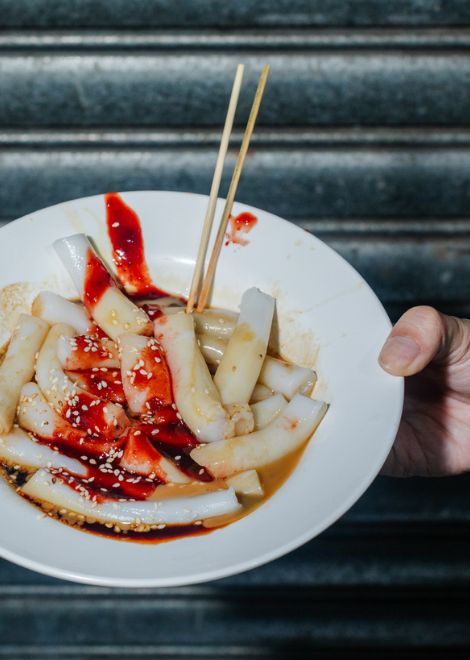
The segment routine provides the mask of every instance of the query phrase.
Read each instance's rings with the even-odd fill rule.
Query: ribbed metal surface
[[[234,65],[242,59],[247,65],[247,87],[253,89],[260,62],[269,61],[272,71],[257,131],[240,186],[239,199],[287,217],[327,241],[364,274],[394,317],[411,304],[428,301],[454,313],[470,314],[470,122],[470,3],[466,0],[397,0],[240,0],[236,2],[148,0],[0,0],[0,209],[0,225],[48,204],[112,189],[157,188],[208,192]],[[0,562],[0,658],[226,658],[464,658],[470,653],[470,535],[469,476],[456,479],[400,482],[380,478],[350,513],[317,540],[266,567],[213,584],[186,589],[125,591],[70,585]],[[248,88],[236,123],[240,127],[247,115]],[[239,129],[229,158],[232,164],[240,137]]]

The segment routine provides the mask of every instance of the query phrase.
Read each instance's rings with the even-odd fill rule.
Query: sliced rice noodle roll
[[[217,367],[220,363],[227,345],[226,341],[204,334],[198,335],[198,343],[202,354],[208,365]]]
[[[252,410],[250,405],[246,403],[240,404],[228,404],[224,406],[230,419],[234,422],[234,432],[235,436],[247,434],[252,432],[254,428],[254,419]]]
[[[146,525],[166,524],[171,525],[188,524],[211,517],[234,513],[240,509],[234,490],[230,488],[189,497],[178,497],[155,500],[131,501],[119,502],[114,499],[106,499],[99,503],[95,503],[84,497],[66,483],[65,477],[54,474],[47,470],[39,470],[21,489],[22,493],[35,501],[51,505],[57,509],[65,509],[70,512],[83,515],[87,520],[104,524],[111,523],[130,528]]]
[[[36,378],[39,386],[48,402],[59,415],[64,416],[79,428],[86,430],[90,427],[89,419],[93,415],[95,419],[100,414],[99,433],[107,437],[117,437],[128,424],[128,420],[123,409],[120,405],[104,401],[90,393],[79,388],[64,372],[57,356],[57,347],[60,337],[73,337],[74,329],[64,324],[57,324],[51,328],[39,353],[36,368]],[[95,424],[91,423],[93,429]]]
[[[82,304],[74,303],[60,295],[47,291],[42,291],[37,295],[32,304],[32,314],[44,320],[50,325],[54,325],[60,323],[65,323],[74,328],[77,333],[84,334],[88,332],[92,326],[92,322],[85,309]]]
[[[85,334],[71,337],[67,336],[60,336],[57,343],[57,355],[62,366],[67,370],[86,370],[94,368],[119,368],[120,366],[117,344],[106,337],[101,338],[94,335]]]
[[[23,430],[19,428],[14,428],[10,433],[0,436],[0,463],[4,463],[27,470],[48,467],[58,469],[64,469],[73,474],[83,476],[87,476],[87,468],[79,461],[64,455],[34,440]]]
[[[146,436],[142,434],[140,430],[133,429],[129,429],[123,455],[120,461],[120,466],[129,472],[139,474],[143,476],[153,478],[157,477],[162,483],[186,483],[191,480],[173,463],[159,452],[152,444]]]
[[[282,394],[277,394],[251,405],[251,408],[254,419],[254,428],[258,430],[265,427],[277,417],[287,405],[287,401]]]
[[[83,234],[77,234],[55,241],[54,247],[69,273],[85,306],[98,326],[115,341],[123,332],[130,332],[150,335],[152,330],[151,322],[145,312],[136,305],[123,293],[94,249],[87,237]],[[86,284],[88,276],[93,277],[94,283],[91,289],[87,288]],[[96,281],[100,282],[100,287],[97,292]]]
[[[241,300],[240,313],[236,327],[230,338],[214,377],[214,381],[220,393],[222,402],[226,404],[245,403],[249,402],[258,379],[266,354],[271,328],[275,303],[274,298],[255,288],[251,288],[244,293]]]
[[[236,474],[226,479],[225,482],[227,486],[233,488],[236,494],[251,497],[261,497],[265,494],[259,478],[258,473],[254,470],[247,470],[247,471]]]
[[[76,452],[95,457],[112,453],[121,443],[120,441],[114,442],[100,441],[95,434],[90,435],[81,429],[75,428],[53,410],[43,395],[36,383],[28,383],[22,388],[18,410],[18,419],[20,426],[33,434],[42,440],[59,447],[63,446]]]
[[[214,442],[234,435],[234,422],[230,420],[221,402],[219,394],[212,380],[210,373],[198,346],[195,334],[193,317],[183,312],[173,315],[157,319],[154,325],[156,337],[160,342],[164,350],[167,363],[171,373],[174,395],[177,408],[184,422],[201,442]]]
[[[298,393],[306,395],[310,395],[316,382],[317,378],[315,371],[311,369],[286,362],[282,360],[267,356],[265,360],[259,376],[259,382],[276,392],[283,394],[286,398],[291,399],[294,395]]]
[[[264,385],[272,391],[281,393],[290,400],[295,393],[310,395],[317,379],[315,371],[309,368],[299,366],[271,356],[266,355],[259,377],[258,384]],[[198,342],[202,353],[208,365],[218,367],[221,361],[227,346],[226,341],[203,334],[198,336]]]
[[[251,395],[250,404],[253,404],[271,397],[276,393],[269,388],[264,385],[257,383]]]
[[[129,407],[134,414],[149,413],[155,405],[171,405],[173,401],[171,379],[170,372],[162,349],[158,341],[154,338],[149,338],[134,334],[125,333],[120,337],[119,342],[121,357],[121,378]]]
[[[327,409],[327,405],[322,402],[313,400],[302,395],[295,395],[291,401],[285,408],[272,422],[262,429],[251,434],[198,447],[191,451],[191,457],[199,464],[205,467],[217,478],[223,478],[239,472],[251,469],[256,469],[280,459],[298,448],[311,436],[323,417]]]
[[[212,308],[201,312],[192,312],[194,320],[196,332],[199,334],[205,334],[211,337],[227,341],[234,331],[238,316],[236,313],[216,308]]]
[[[21,388],[33,377],[35,365],[36,354],[40,349],[49,328],[48,324],[43,320],[33,316],[21,314],[15,327],[3,361],[0,367],[0,433],[7,433],[12,427],[20,395]]]

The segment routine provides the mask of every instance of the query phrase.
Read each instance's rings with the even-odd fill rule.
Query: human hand
[[[402,316],[392,330],[379,356],[379,363],[391,375],[406,376],[404,412],[395,442],[381,473],[391,476],[437,476],[454,475],[470,470],[470,320],[446,316],[430,307],[422,306],[410,309]]]

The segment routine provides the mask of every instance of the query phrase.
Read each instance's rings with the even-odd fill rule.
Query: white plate
[[[287,356],[308,366],[315,364],[320,378],[314,395],[331,403],[330,409],[291,477],[266,504],[240,521],[206,535],[185,538],[155,545],[123,542],[84,533],[40,515],[39,510],[19,497],[0,479],[0,555],[28,568],[65,579],[95,584],[130,587],[183,585],[218,578],[250,569],[285,554],[314,537],[340,517],[360,497],[380,470],[395,437],[402,410],[403,382],[384,373],[377,364],[377,356],[390,327],[389,319],[373,292],[355,270],[317,238],[278,217],[242,204],[235,204],[234,213],[250,210],[260,219],[249,235],[249,245],[224,247],[218,267],[213,304],[236,309],[242,292],[253,284],[277,297],[281,352]],[[20,219],[0,230],[0,287],[19,281],[31,281],[27,296],[42,287],[73,295],[71,282],[50,246],[56,238],[83,231],[93,237],[106,259],[111,260],[105,225],[104,196],[93,196],[47,208]],[[139,214],[142,223],[147,257],[154,280],[160,286],[182,294],[187,294],[207,199],[193,194],[148,191],[123,193],[123,199]],[[224,204],[219,199],[218,214]]]

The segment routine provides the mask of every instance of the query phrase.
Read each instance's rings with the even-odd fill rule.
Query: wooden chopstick
[[[194,308],[200,287],[207,250],[210,237],[224,164],[234,120],[244,71],[244,65],[240,63],[237,67],[228,108],[215,168],[205,217],[200,241],[199,248],[186,309],[186,313],[192,313]]]
[[[269,73],[269,65],[265,65],[261,73],[240,149],[233,173],[222,216],[206,274],[204,278],[200,294],[198,299],[197,310],[200,313],[205,307],[214,277],[218,259],[224,240],[228,222],[231,212],[241,173],[248,150]]]

